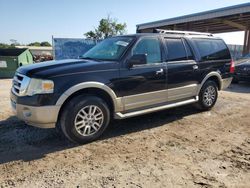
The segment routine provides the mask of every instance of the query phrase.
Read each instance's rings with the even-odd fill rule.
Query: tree
[[[126,27],[127,27],[126,23],[117,23],[117,19],[111,18],[109,15],[108,17],[99,21],[99,25],[96,29],[95,27],[93,32],[92,30],[84,34],[87,38],[96,39],[103,39],[111,36],[120,35],[124,34],[126,31]]]
[[[94,39],[98,39],[97,32],[95,28],[95,31],[90,31],[84,34],[87,38]]]
[[[45,41],[43,42],[41,42],[40,45],[43,46],[50,47],[51,45],[49,42]]]
[[[40,42],[34,42],[29,44],[27,45],[29,46],[41,46]]]
[[[3,43],[0,43],[0,48],[15,48],[15,46]]]
[[[41,42],[34,42],[27,45],[29,46],[51,46],[51,44],[49,42],[45,41],[43,42],[39,43]]]

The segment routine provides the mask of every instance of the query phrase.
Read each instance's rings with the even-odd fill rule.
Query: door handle
[[[156,75],[162,75],[164,72],[165,71],[161,68],[160,70],[156,71]]]
[[[193,70],[197,70],[199,68],[198,65],[193,65]]]

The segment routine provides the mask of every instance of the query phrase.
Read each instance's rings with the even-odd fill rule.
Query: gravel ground
[[[250,187],[250,113],[249,109],[250,103],[250,84],[233,85],[226,91],[220,92],[216,106],[210,112],[199,112],[191,106],[187,106],[120,121],[114,121],[101,139],[92,143],[81,146],[72,144],[58,136],[55,130],[51,129],[44,130],[28,126],[18,120],[12,115],[9,103],[9,91],[12,80],[0,80],[0,187],[131,187],[240,187]]]

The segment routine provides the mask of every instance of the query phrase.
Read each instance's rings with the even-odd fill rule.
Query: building
[[[44,55],[48,55],[53,56],[53,51],[52,47],[42,46],[16,46],[16,48],[28,48],[34,57],[35,56]]]
[[[33,63],[33,58],[31,53],[29,49],[25,48],[15,48],[13,49],[0,49],[0,78],[10,78],[14,76],[15,72],[18,67],[27,65]]]
[[[239,31],[244,31],[245,35],[243,49],[244,54],[250,53],[250,3],[246,3],[242,4],[218,9],[197,13],[178,17],[172,18],[146,23],[144,23],[137,25],[137,33],[146,32],[153,32],[154,29],[180,30],[196,31],[200,32],[221,33]]]

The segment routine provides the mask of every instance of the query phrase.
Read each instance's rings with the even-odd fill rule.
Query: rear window
[[[218,39],[193,39],[194,42],[197,47],[199,52],[201,56],[201,60],[204,61],[216,60],[231,59],[230,53],[226,45],[222,40]]]

